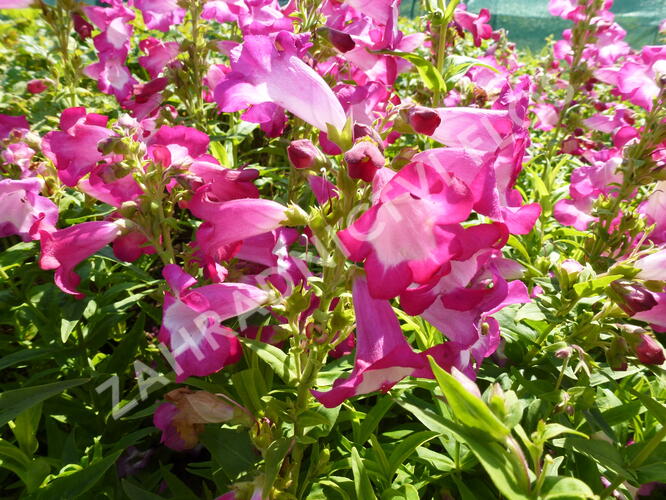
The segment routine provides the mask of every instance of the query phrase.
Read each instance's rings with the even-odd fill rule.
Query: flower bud
[[[618,305],[624,312],[630,316],[643,311],[649,310],[656,306],[657,302],[653,294],[643,287],[635,283],[622,280],[618,280],[610,284],[611,289],[617,296],[615,298]]]
[[[91,35],[93,30],[93,26],[88,22],[79,14],[73,14],[72,18],[73,20],[74,28],[81,38],[84,39],[89,38]]]
[[[636,355],[641,363],[649,365],[662,365],[666,359],[664,353],[663,346],[655,339],[646,333],[640,334],[640,339],[638,343],[634,348]]]
[[[287,149],[287,154],[290,162],[294,168],[301,169],[306,169],[315,168],[326,162],[325,158],[322,152],[308,139],[299,139],[291,142]]]
[[[617,371],[625,371],[628,367],[625,355],[627,348],[627,342],[623,337],[619,336],[613,338],[609,347],[606,351],[606,359],[612,370]]]
[[[351,36],[344,32],[331,28],[325,27],[317,31],[324,34],[331,44],[340,52],[345,53],[355,48],[355,43]]]
[[[428,108],[420,106],[415,106],[408,111],[408,122],[415,132],[430,136],[434,133],[441,123],[441,118],[437,112]]]
[[[42,79],[33,79],[28,82],[26,87],[28,91],[33,94],[38,94],[43,92],[47,89],[48,85],[46,80]]]
[[[353,128],[353,140],[356,141],[364,137],[368,137],[375,141],[379,147],[380,151],[383,151],[382,141],[381,137],[376,130],[372,127],[366,124],[356,123]]]
[[[359,141],[351,149],[344,154],[344,160],[347,165],[349,176],[355,179],[361,179],[367,182],[371,182],[376,172],[385,165],[385,160],[382,154],[374,142],[366,141]]]

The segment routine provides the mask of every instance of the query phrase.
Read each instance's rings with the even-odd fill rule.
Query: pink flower
[[[488,9],[482,8],[477,15],[466,11],[464,3],[459,5],[454,12],[454,20],[464,29],[472,33],[475,46],[480,47],[482,39],[490,39],[492,32],[492,28],[488,22],[490,19],[490,13]]]
[[[0,0],[0,9],[18,9],[27,8],[31,7],[35,0]]]
[[[666,281],[666,248],[662,248],[662,249],[639,259],[635,263],[635,267],[640,270],[636,277],[645,280]]]
[[[545,131],[552,130],[557,124],[559,116],[557,109],[552,104],[544,103],[536,104],[532,110],[537,119],[536,129],[537,128]]]
[[[179,47],[178,42],[164,42],[153,37],[150,37],[139,42],[139,48],[148,55],[138,57],[139,64],[147,70],[151,78],[156,78],[163,71],[164,67],[178,55]]]
[[[245,4],[248,10],[243,9],[239,9],[238,20],[238,24],[244,36],[251,35],[267,35],[282,31],[293,31],[293,22],[280,7],[278,0],[255,0],[249,1],[245,0]]]
[[[31,161],[35,153],[35,151],[24,142],[10,143],[1,153],[2,159],[8,164],[13,164],[18,166],[21,170],[21,178],[36,176],[39,170],[31,170]]]
[[[181,168],[186,167],[191,164],[193,160],[207,153],[208,148],[210,141],[208,136],[204,133],[194,128],[179,125],[175,126],[165,126],[159,128],[147,141],[148,149],[148,155],[157,161],[156,152],[164,147],[168,152],[168,160],[165,166],[172,166]]]
[[[286,32],[280,32],[274,40],[269,36],[247,35],[243,44],[231,54],[231,71],[215,89],[215,99],[221,111],[230,112],[241,110],[249,106],[270,102],[282,107],[321,130],[326,131],[328,123],[339,129],[343,129],[346,119],[342,106],[324,80],[300,59],[294,36]]]
[[[132,76],[129,70],[125,65],[125,55],[119,54],[108,56],[101,56],[101,60],[84,68],[84,73],[89,77],[98,81],[98,89],[104,93],[113,95],[120,101],[125,100],[130,94],[133,87],[137,82]]]
[[[508,111],[495,109],[491,110],[474,108],[437,108],[436,110],[442,122],[432,135],[432,138],[447,146],[490,152],[495,151],[512,140],[511,135],[514,130],[514,120]]]
[[[356,351],[353,370],[348,378],[336,380],[329,391],[312,391],[313,396],[328,408],[339,406],[343,401],[352,397],[377,391],[386,392],[398,382],[408,376],[433,378],[426,355],[432,355],[442,367],[451,368],[453,356],[445,343],[420,353],[415,353],[404,337],[398,321],[389,302],[385,300],[379,300],[372,297],[365,279],[358,276],[354,281],[352,290],[356,322]]]
[[[213,201],[208,194],[211,190],[206,186],[201,187],[189,203],[189,208],[193,214],[205,221],[198,229],[196,235],[196,244],[199,248],[199,254],[208,266],[214,263],[233,257],[240,247],[243,240],[277,229],[286,218],[286,207],[270,200],[258,199],[237,199],[221,202]]]
[[[508,234],[504,225],[496,223],[471,226],[463,237],[464,254],[452,261],[450,272],[428,284],[408,289],[401,295],[400,302],[405,311],[413,315],[419,314],[441,331],[461,355],[455,367],[472,377],[471,362],[473,358],[478,363],[496,351],[500,341],[498,326],[491,316],[508,304],[530,302],[525,285],[519,280],[508,282],[507,278],[516,272],[516,263],[502,258],[499,250],[507,240]]]
[[[551,15],[560,17],[576,22],[584,20],[585,16],[585,5],[579,5],[578,0],[549,0],[548,7],[549,12]]]
[[[654,190],[643,205],[638,209],[647,217],[649,224],[655,224],[655,228],[650,235],[650,239],[657,243],[666,243],[666,181],[660,181],[655,185]]]
[[[55,284],[66,293],[73,295],[77,298],[81,298],[85,295],[76,290],[81,280],[74,270],[79,263],[92,255],[113,241],[122,234],[125,224],[123,220],[116,221],[95,221],[82,223],[62,229],[53,231],[40,230],[41,252],[39,263],[41,268],[45,270],[55,270]]]
[[[102,163],[93,167],[88,178],[81,179],[77,185],[80,190],[89,195],[105,203],[119,208],[124,202],[136,200],[144,192],[131,174],[118,178],[111,163]]]
[[[39,230],[53,230],[58,218],[58,210],[55,204],[49,199],[40,195],[42,187],[42,181],[36,178],[22,180],[4,179],[0,181],[0,238],[12,235],[18,235],[25,241],[39,239],[40,235]]]
[[[19,130],[23,129],[27,131],[30,127],[25,116],[21,115],[17,116],[8,115],[4,114],[0,114],[0,140],[9,137],[10,133],[15,129]]]
[[[204,6],[201,17],[204,19],[213,19],[220,23],[237,22],[241,14],[249,14],[250,9],[243,0],[213,0],[207,2]]]
[[[379,197],[379,201],[349,227],[338,233],[339,240],[351,260],[364,261],[370,290],[373,297],[385,299],[397,296],[413,282],[425,283],[458,252],[457,236],[462,229],[458,223],[465,221],[471,212],[473,197],[468,187],[456,177],[423,163],[418,162],[407,165],[384,186]]]
[[[186,11],[178,5],[177,0],[135,0],[135,6],[141,11],[147,28],[159,30],[165,32],[169,31],[170,26],[181,23],[185,16]]]
[[[60,179],[68,186],[73,186],[99,162],[104,157],[97,149],[99,142],[116,134],[105,127],[109,118],[105,116],[86,112],[84,107],[65,109],[61,114],[60,123],[61,131],[52,131],[46,134],[42,142],[43,153],[56,165]]]
[[[162,326],[159,335],[160,341],[168,345],[175,360],[176,380],[180,382],[191,376],[204,376],[218,371],[227,365],[238,361],[241,354],[241,347],[235,333],[219,323],[232,317],[249,313],[268,301],[269,296],[267,292],[253,286],[239,283],[228,284],[224,283],[209,285],[192,289],[197,281],[174,264],[164,267],[163,274],[173,292],[165,295]]]

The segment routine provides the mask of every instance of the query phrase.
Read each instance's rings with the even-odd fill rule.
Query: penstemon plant
[[[422,18],[403,19],[399,0],[306,0],[282,4],[275,0],[112,0],[94,5],[72,2],[32,5],[30,0],[0,0],[0,23],[2,80],[0,96],[0,365],[3,369],[0,398],[0,485],[6,498],[213,499],[560,499],[657,498],[666,489],[666,382],[662,341],[666,325],[666,46],[629,47],[608,0],[549,0],[549,12],[574,23],[537,57],[518,50],[505,32],[492,30],[489,10],[472,11],[464,2],[426,0]]]

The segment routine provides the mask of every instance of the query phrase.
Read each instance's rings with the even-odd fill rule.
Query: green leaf
[[[498,419],[481,399],[471,393],[456,379],[437,365],[433,358],[429,356],[429,361],[440,388],[445,396],[456,418],[466,427],[480,431],[501,442],[510,434],[510,430]]]
[[[112,467],[124,450],[119,450],[114,453],[92,463],[84,468],[68,474],[60,476],[53,480],[46,486],[37,490],[34,494],[30,496],[30,500],[50,500],[55,498],[70,499],[74,499],[90,490],[102,477],[111,466]]]
[[[145,314],[141,313],[135,320],[130,330],[126,334],[123,339],[114,350],[112,354],[99,369],[107,373],[121,373],[132,363],[135,353],[145,336],[144,330],[145,324]]]
[[[575,284],[573,288],[579,297],[587,297],[596,295],[612,282],[624,276],[616,274],[614,275],[603,276],[584,282]]]
[[[253,351],[265,362],[269,365],[272,369],[284,382],[288,384],[296,381],[296,377],[295,370],[291,362],[291,358],[280,349],[272,345],[249,338],[239,337],[240,342]]]
[[[556,423],[546,424],[543,430],[540,437],[544,442],[563,434],[572,434],[580,436],[587,439],[588,437],[587,435],[574,429]]]
[[[89,379],[75,379],[71,380],[24,388],[3,392],[0,396],[0,428],[24,411],[41,402],[66,390],[83,384],[89,381]]]
[[[658,402],[651,397],[646,394],[637,391],[633,389],[629,389],[631,393],[638,397],[643,404],[652,415],[664,426],[666,426],[666,406]]]
[[[497,488],[504,496],[513,500],[529,500],[529,480],[527,472],[502,444],[457,425],[449,421],[449,428],[457,435],[457,439],[466,443],[484,468]]]
[[[351,451],[351,464],[354,480],[354,485],[357,499],[370,500],[377,499],[370,481],[364,464],[355,446]]]
[[[477,59],[466,56],[458,55],[448,55],[444,62],[443,77],[448,88],[453,87],[458,80],[467,73],[470,68],[474,66],[480,66],[489,69],[494,72],[498,73],[497,69]]]
[[[288,438],[280,438],[270,444],[266,450],[264,458],[265,462],[264,471],[264,480],[263,495],[268,496],[270,491],[271,490],[279,472],[281,466],[293,441]]]
[[[42,404],[40,403],[35,405],[19,414],[14,420],[12,431],[18,442],[20,447],[28,456],[32,456],[37,449],[39,444],[36,438],[36,435],[42,413]]]
[[[247,433],[235,429],[206,426],[205,430],[200,436],[200,441],[210,452],[213,460],[222,470],[228,479],[228,483],[233,483],[240,474],[255,468],[255,464],[257,460],[254,447]]]
[[[377,403],[367,414],[364,418],[356,437],[355,438],[355,442],[361,445],[366,442],[377,427],[379,423],[386,413],[393,405],[396,402],[390,398],[380,398]]]
[[[603,440],[588,440],[576,437],[570,437],[566,439],[566,444],[573,447],[577,451],[590,458],[603,467],[627,478],[632,478],[635,476],[625,469],[624,461],[619,451],[611,444]]]
[[[396,51],[382,50],[375,53],[397,56],[407,60],[413,64],[427,88],[434,92],[443,92],[447,89],[445,80],[442,75],[432,63],[423,57],[415,53]]]
[[[413,454],[418,447],[432,439],[438,436],[438,432],[428,431],[421,431],[415,433],[400,441],[390,454],[389,459],[389,476],[393,476],[401,465],[409,456]]]
[[[124,492],[130,500],[164,500],[164,498],[157,495],[141,488],[125,479],[121,480],[122,487]]]
[[[595,498],[595,495],[589,486],[580,480],[570,477],[546,477],[542,486],[540,499],[549,500],[553,499],[564,500],[573,500]]]

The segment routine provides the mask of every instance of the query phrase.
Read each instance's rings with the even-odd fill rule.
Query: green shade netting
[[[485,7],[491,14],[490,23],[494,29],[504,28],[508,33],[509,39],[520,47],[538,51],[544,46],[546,36],[553,35],[558,39],[563,30],[572,26],[572,22],[552,16],[548,12],[548,0],[467,0],[468,10],[476,12]],[[661,20],[666,18],[666,0],[616,0],[611,10],[616,16],[615,20],[627,31],[626,41],[636,48],[659,43],[658,26]],[[420,0],[403,0],[401,7],[402,16],[415,17],[424,14]]]

